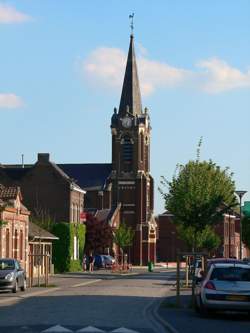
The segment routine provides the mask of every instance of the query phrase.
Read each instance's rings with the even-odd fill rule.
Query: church
[[[154,204],[154,182],[150,172],[150,144],[151,128],[150,119],[147,108],[143,109],[142,105],[134,45],[134,37],[132,33],[131,36],[120,102],[118,110],[114,109],[111,119],[112,153],[112,162],[108,164],[60,164],[51,162],[49,154],[38,154],[38,161],[33,165],[6,165],[0,164],[0,183],[10,186],[14,184],[20,186],[24,199],[24,203],[32,213],[39,202],[39,209],[43,209],[54,218],[55,222],[65,221],[74,222],[81,222],[82,213],[87,211],[108,220],[119,218],[119,223],[124,223],[134,229],[135,235],[129,258],[134,265],[145,265],[150,261],[156,262],[156,223],[153,216]]]

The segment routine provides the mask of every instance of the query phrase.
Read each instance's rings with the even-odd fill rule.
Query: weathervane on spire
[[[133,35],[134,25],[134,20],[133,22],[134,17],[134,13],[133,13],[129,15],[130,23],[131,21],[130,25],[131,31],[131,35]]]

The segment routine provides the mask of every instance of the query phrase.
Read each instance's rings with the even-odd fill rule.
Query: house
[[[30,213],[28,209],[22,204],[22,197],[21,192],[19,187],[17,186],[6,187],[0,184],[0,221],[2,222],[2,226],[0,228],[0,257],[5,258],[14,258],[20,261],[23,268],[28,269],[28,248],[29,218]]]
[[[83,212],[85,191],[78,186],[72,178],[63,171],[63,170],[50,160],[49,154],[45,153],[39,153],[37,161],[34,165],[1,165],[0,182],[8,186],[14,184],[20,187],[24,198],[24,205],[30,210],[32,214],[38,217],[44,216],[55,222],[72,222],[79,223],[81,212]]]
[[[158,260],[163,261],[175,261],[177,252],[186,252],[188,248],[184,241],[178,238],[178,232],[176,226],[173,222],[174,215],[167,211],[162,214],[158,215],[156,219],[159,231],[159,235],[157,241],[157,252]],[[229,214],[224,214],[221,222],[216,225],[214,229],[216,233],[221,239],[221,243],[217,250],[213,253],[218,257],[234,257],[239,258],[240,241],[240,237],[239,216],[236,212],[232,212]],[[243,257],[247,257],[249,253],[248,249],[243,245]]]

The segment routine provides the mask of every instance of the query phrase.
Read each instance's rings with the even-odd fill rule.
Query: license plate
[[[248,297],[247,296],[237,295],[227,295],[226,298],[226,300],[233,301],[247,301],[248,299]]]

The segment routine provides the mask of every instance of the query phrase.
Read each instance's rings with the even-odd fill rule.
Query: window
[[[144,161],[144,138],[142,132],[140,135],[140,160],[143,161]]]
[[[17,229],[15,229],[14,236],[14,246],[13,250],[14,254],[14,258],[17,259],[17,255],[18,243],[18,234]]]
[[[77,237],[78,236],[74,236],[74,250],[73,259],[75,260],[79,259],[79,241]]]
[[[23,260],[23,230],[21,230],[20,233],[20,260]]]
[[[10,248],[10,233],[8,227],[6,230],[6,257],[9,258],[10,256],[10,250],[9,252]]]
[[[122,154],[124,165],[124,171],[129,171],[132,169],[133,151],[133,144],[130,137],[129,136],[125,136],[122,141],[123,146],[122,149]]]
[[[250,281],[250,268],[243,268],[231,266],[232,267],[219,268],[215,268],[212,273],[210,279],[211,280],[230,281]]]

